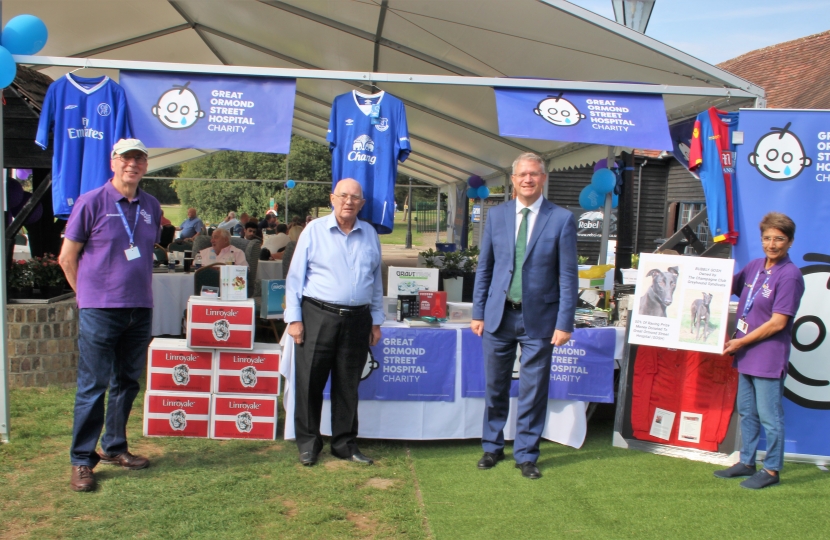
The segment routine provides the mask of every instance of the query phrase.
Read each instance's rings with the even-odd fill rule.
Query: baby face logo
[[[212,330],[214,338],[218,341],[227,341],[230,336],[230,332],[229,323],[226,319],[221,319],[215,322]]]
[[[253,425],[253,418],[250,412],[244,411],[237,414],[236,419],[236,426],[238,431],[242,433],[248,433],[252,431]]]
[[[563,93],[560,92],[557,96],[549,96],[545,99],[539,102],[534,112],[548,122],[554,125],[568,127],[578,124],[580,120],[586,118],[585,114],[579,112],[575,105],[562,97]]]
[[[360,380],[364,380],[368,378],[374,370],[378,368],[379,364],[374,358],[370,350],[367,356],[367,360],[360,378]]]
[[[749,162],[755,167],[762,176],[773,181],[783,181],[795,179],[804,169],[812,164],[811,158],[807,157],[803,146],[799,138],[790,130],[791,122],[788,122],[783,128],[771,127],[771,131],[758,140],[754,150],[748,157]]]
[[[187,423],[186,417],[186,413],[183,409],[178,409],[171,412],[169,419],[169,423],[171,427],[174,431],[181,431],[185,430]]]
[[[197,97],[193,91],[188,88],[189,82],[182,85],[174,85],[172,89],[164,93],[160,96],[157,104],[152,107],[152,114],[157,117],[164,126],[170,129],[185,129],[193,126],[199,118],[204,117],[205,113],[200,107]]]
[[[189,367],[185,364],[181,364],[174,367],[172,375],[174,383],[179,386],[185,386],[189,383],[190,379],[189,372]]]
[[[255,366],[247,366],[241,370],[240,375],[240,380],[243,386],[250,388],[255,387],[257,383],[257,372]]]

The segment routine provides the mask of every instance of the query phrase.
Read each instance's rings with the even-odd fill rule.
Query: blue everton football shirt
[[[113,175],[110,165],[110,158],[113,145],[120,139],[133,137],[128,120],[126,100],[123,89],[108,77],[84,78],[69,73],[49,86],[44,102],[35,142],[43,148],[47,148],[50,129],[54,131],[54,150],[52,172],[52,189],[54,213],[56,217],[68,218],[79,195],[104,185]]]
[[[361,184],[366,202],[357,217],[372,224],[380,235],[391,233],[394,225],[394,192],[398,161],[403,162],[409,155],[411,148],[409,138],[404,104],[397,98],[382,91],[372,96],[353,91],[336,97],[333,103],[327,137],[332,153],[333,188],[340,179],[353,178]],[[373,114],[373,105],[377,114]]]

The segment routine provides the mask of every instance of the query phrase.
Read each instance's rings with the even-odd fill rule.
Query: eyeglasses
[[[529,177],[537,179],[542,178],[545,174],[541,172],[525,172],[527,173],[514,174],[513,176],[521,179]]]
[[[116,158],[125,163],[132,161],[134,161],[138,164],[146,164],[148,161],[148,157],[144,155],[140,156],[135,156],[131,157],[122,155],[120,155]]]
[[[332,194],[336,197],[340,198],[344,203],[348,201],[350,201],[355,204],[363,200],[363,198],[359,196],[344,194]]]
[[[769,237],[771,236],[763,236],[761,239],[763,244],[774,243],[779,244],[784,243],[788,241],[788,238],[781,236]]]

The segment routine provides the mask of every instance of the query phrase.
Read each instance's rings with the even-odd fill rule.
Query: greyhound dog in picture
[[[700,335],[702,330],[704,342],[711,332],[710,325],[710,315],[711,317],[710,306],[713,294],[702,293],[703,298],[694,300],[691,307],[691,315],[692,319],[691,326],[691,331],[696,334],[695,339],[700,341]]]
[[[669,267],[665,272],[654,268],[645,275],[652,278],[652,283],[640,300],[639,313],[643,315],[661,317],[667,317],[666,309],[672,303],[679,273],[679,267]]]

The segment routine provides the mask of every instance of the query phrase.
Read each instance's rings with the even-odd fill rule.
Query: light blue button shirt
[[[348,306],[371,305],[372,324],[381,325],[385,319],[382,303],[381,250],[378,235],[371,225],[358,219],[348,235],[339,228],[335,216],[332,214],[324,218],[313,220],[302,233],[297,243],[286,280],[286,308],[283,316],[286,323],[302,321],[301,303],[303,295],[330,303]]]

